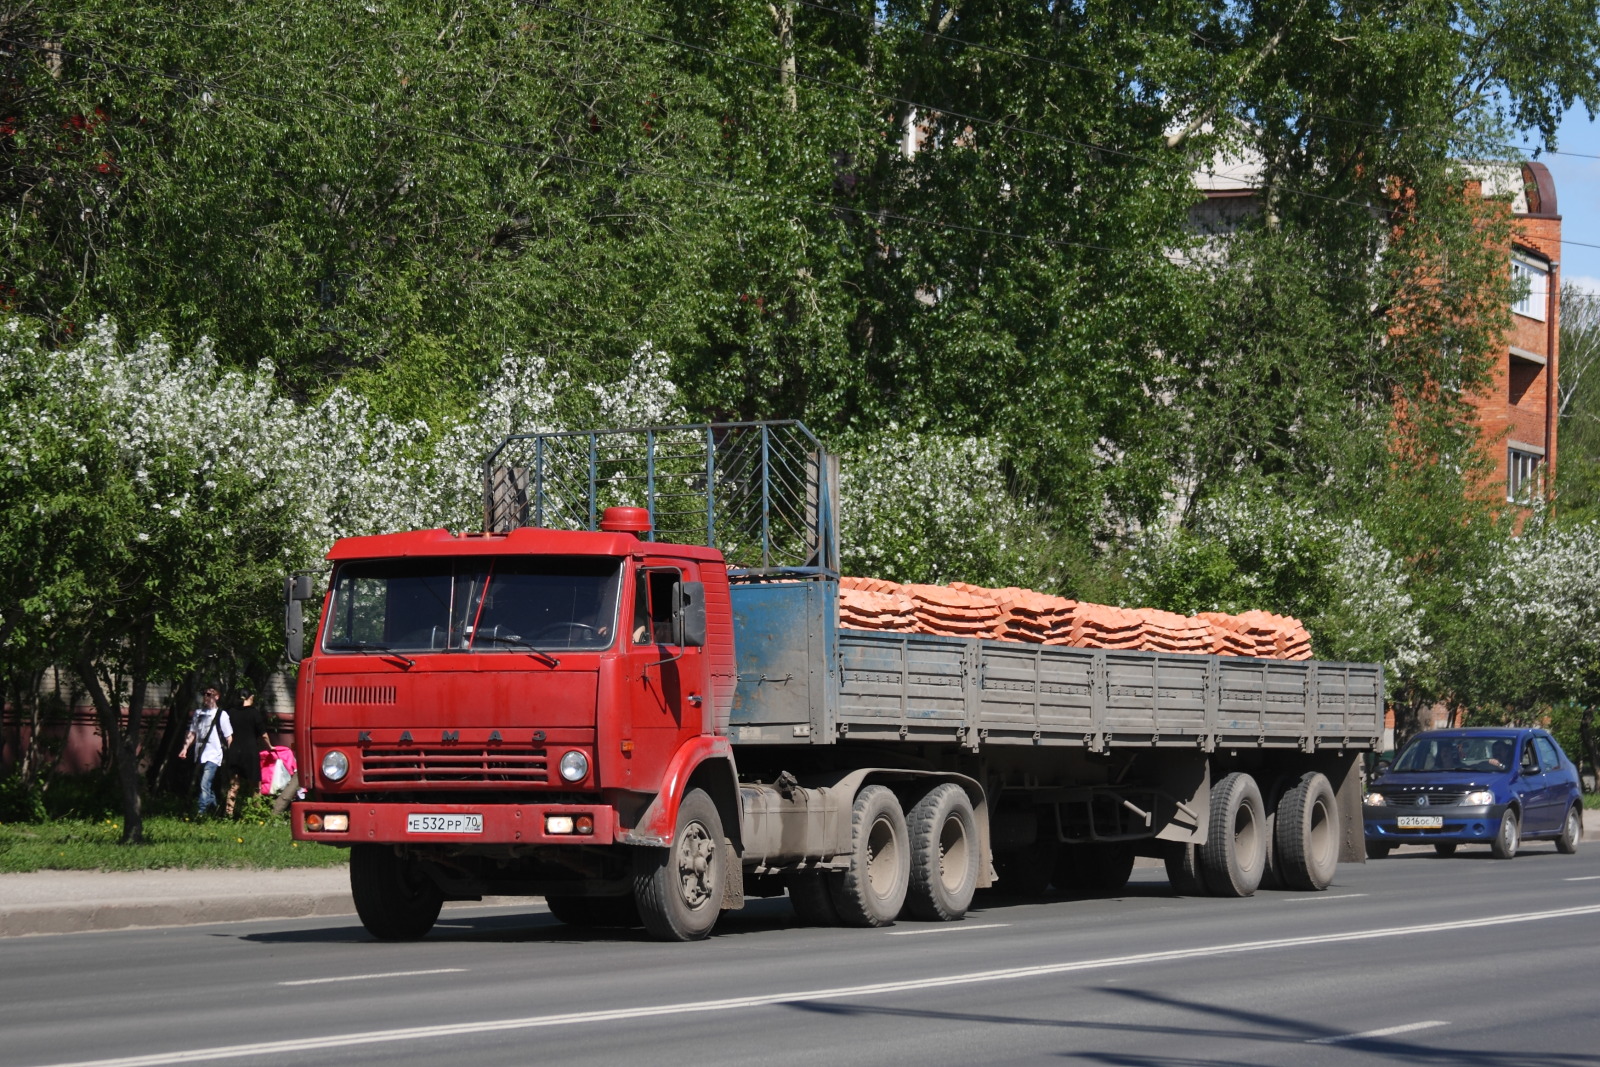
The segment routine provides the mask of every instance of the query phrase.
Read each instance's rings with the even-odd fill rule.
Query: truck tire
[[[1305,774],[1280,798],[1273,821],[1273,860],[1277,875],[1285,887],[1295,890],[1321,891],[1331,884],[1337,869],[1340,840],[1340,823],[1334,791],[1324,774],[1312,771]]]
[[[1502,816],[1500,828],[1491,844],[1491,852],[1495,858],[1509,860],[1515,857],[1520,845],[1520,816],[1516,810],[1508,808]]]
[[[850,926],[877,927],[892,923],[904,907],[909,885],[910,861],[907,824],[900,803],[892,791],[880,785],[868,785],[857,794],[852,810],[852,846],[849,866],[837,880],[830,880],[834,903],[842,922]]]
[[[442,907],[443,895],[438,886],[419,869],[415,861],[400,857],[391,845],[357,844],[351,847],[350,878],[353,900],[363,926],[379,940],[414,940],[422,937],[434,926]]]
[[[720,815],[712,799],[701,789],[690,789],[680,803],[673,843],[667,848],[639,848],[635,854],[634,894],[642,923],[653,938],[665,941],[691,941],[706,938],[719,917],[723,900],[723,850],[726,846]]]
[[[842,922],[833,901],[833,893],[828,882],[838,877],[829,872],[807,870],[790,874],[788,882],[788,893],[797,917],[806,926],[838,926]]]
[[[913,918],[931,921],[952,921],[962,918],[970,906],[975,892],[980,856],[976,817],[966,791],[952,782],[935,787],[917,803],[907,817],[911,861],[906,909]]]
[[[1206,896],[1206,889],[1198,863],[1198,847],[1190,842],[1175,846],[1169,846],[1163,858],[1167,876],[1173,892],[1181,896]]]
[[[633,895],[601,897],[546,895],[546,904],[552,915],[564,924],[578,928],[619,928],[638,927],[642,921]]]
[[[1120,893],[1126,886],[1136,859],[1133,847],[1129,842],[1067,844],[1061,847],[1054,870],[1053,882],[1059,892],[1084,897],[1108,897]]]
[[[1579,843],[1582,837],[1582,816],[1578,805],[1574,804],[1567,813],[1562,832],[1555,842],[1558,852],[1569,855],[1577,853]]]
[[[1224,777],[1212,791],[1208,841],[1199,847],[1199,861],[1207,889],[1211,895],[1225,897],[1243,897],[1252,895],[1259,886],[1265,866],[1266,843],[1264,807],[1259,789],[1251,776],[1242,772],[1233,772]]]

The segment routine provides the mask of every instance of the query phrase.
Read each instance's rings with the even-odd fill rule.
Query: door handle
[[[692,694],[687,697],[687,702],[691,705],[697,707],[701,706],[703,702],[702,697],[698,694]]]

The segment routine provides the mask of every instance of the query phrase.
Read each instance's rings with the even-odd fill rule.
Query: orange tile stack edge
[[[1190,617],[1150,608],[1126,609],[1088,603],[1017,588],[991,589],[960,582],[947,586],[895,583],[877,579],[844,577],[840,579],[840,623],[846,628],[996,639],[1075,647],[1223,655],[1298,660],[1311,659],[1310,635],[1297,619],[1254,610],[1235,615],[1209,612]]]

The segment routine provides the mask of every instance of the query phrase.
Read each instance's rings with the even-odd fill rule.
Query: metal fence
[[[529,525],[552,529],[595,530],[607,506],[646,507],[652,518],[651,540],[709,545],[721,549],[735,575],[838,573],[837,464],[805,426],[792,420],[512,435],[504,440],[484,462],[485,529],[498,532]]]

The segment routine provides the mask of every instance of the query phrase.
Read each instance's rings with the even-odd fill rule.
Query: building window
[[[1515,313],[1541,321],[1545,320],[1548,289],[1548,266],[1520,257],[1514,257],[1511,262],[1511,269],[1514,295],[1512,309]]]
[[[1513,502],[1526,502],[1538,489],[1539,485],[1541,457],[1534,453],[1511,448],[1508,450],[1507,481],[1507,500]]]

